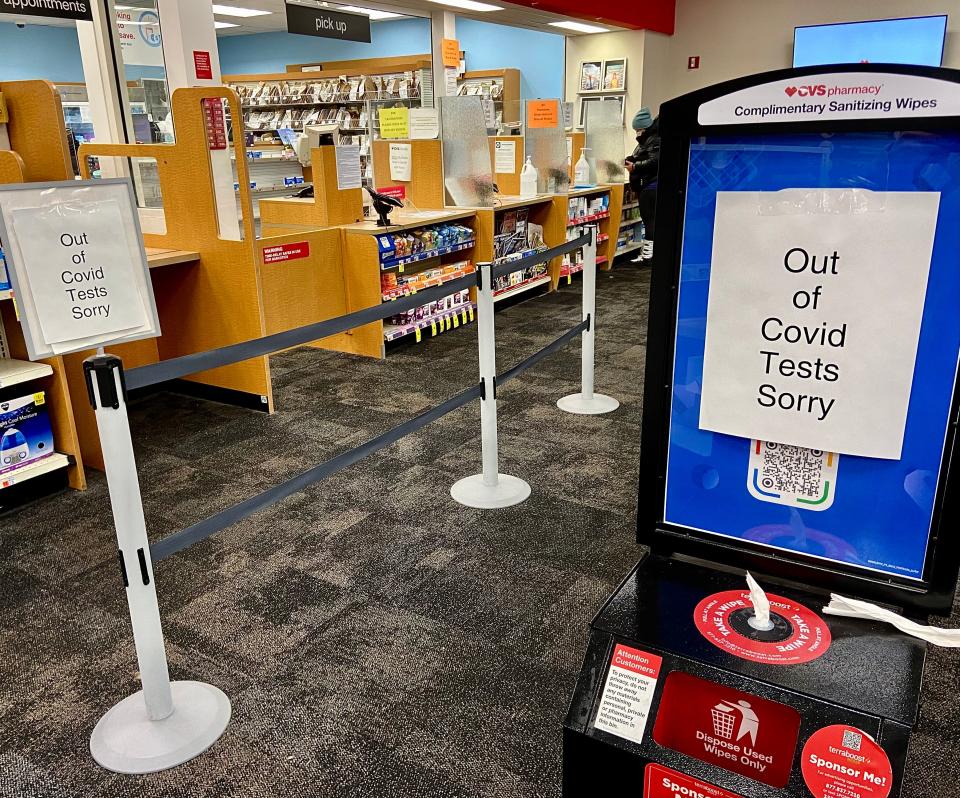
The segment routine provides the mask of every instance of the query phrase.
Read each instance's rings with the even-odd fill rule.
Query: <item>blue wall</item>
[[[457,17],[456,30],[461,49],[465,51],[468,70],[482,70],[504,68],[518,68],[521,72],[521,94],[523,98],[563,98],[565,78],[565,36]]]
[[[372,44],[356,43],[277,32],[235,36],[220,36],[218,42],[222,73],[228,75],[284,72],[287,64],[313,61],[357,59],[421,54],[431,52],[430,21],[421,17],[377,22],[372,23]],[[467,53],[467,69],[480,70],[510,67],[522,70],[522,97],[562,97],[564,89],[565,45],[563,36],[457,17],[456,28],[461,47]]]
[[[430,52],[430,22],[422,17],[372,23],[372,44],[345,42],[278,32],[217,38],[223,74],[237,74],[283,72],[288,63],[412,55]],[[471,70],[513,67],[521,70],[523,97],[562,97],[564,82],[564,36],[499,25],[458,17],[457,33]],[[64,82],[83,80],[79,45],[75,28],[31,25],[22,30],[9,23],[0,23],[0,80],[41,78]],[[127,66],[127,79],[163,76],[159,68]]]
[[[23,29],[18,29],[13,23],[0,23],[0,80],[43,79],[62,82],[84,82],[78,38],[75,27],[65,27],[38,25],[28,25]]]
[[[430,21],[421,17],[396,20],[387,20],[371,23],[372,43],[349,42],[280,32],[218,37],[218,46],[222,73],[228,75],[284,72],[287,64],[332,60],[346,60],[424,54],[431,51]]]

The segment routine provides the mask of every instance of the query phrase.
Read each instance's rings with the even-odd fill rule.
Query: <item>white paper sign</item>
[[[412,139],[436,139],[439,135],[439,123],[438,110],[435,108],[410,108],[409,113],[409,137]]]
[[[12,216],[20,241],[22,255],[31,266],[33,294],[44,341],[49,344],[57,344],[90,336],[124,332],[147,323],[147,315],[129,273],[130,265],[124,241],[115,233],[124,226],[118,204],[111,199],[92,206],[79,223],[73,223],[60,206],[33,209],[25,208],[14,210]]]
[[[940,199],[938,192],[853,192],[841,189],[800,189],[777,192],[718,192],[709,291],[700,422],[704,430],[832,452],[886,459],[900,459]]]
[[[698,110],[698,122],[703,125],[745,124],[804,121],[945,116],[960,116],[960,84],[924,76],[869,72],[823,73],[781,80],[744,89],[705,103]]]
[[[663,658],[620,644],[616,644],[594,724],[596,728],[637,743],[642,742]]]
[[[481,102],[485,121],[485,125],[488,130],[492,130],[497,128],[496,111],[494,101],[488,97],[482,97]]]
[[[115,11],[116,16],[117,34],[120,41],[122,61],[126,64],[164,67],[164,63],[159,16],[155,10],[126,7]]]
[[[358,189],[362,187],[362,175],[359,145],[338,145],[335,149],[338,190]]]
[[[16,297],[28,355],[32,360],[161,334],[130,180],[103,180],[5,185],[0,188],[0,237],[4,244],[7,268]]]
[[[512,141],[501,141],[499,140],[495,142],[495,173],[500,174],[516,174],[516,142]]]
[[[454,67],[446,67],[444,71],[445,75],[445,96],[454,97],[458,95],[458,70]]]
[[[393,181],[408,182],[412,180],[412,145],[408,143],[389,143],[389,157],[391,180]]]

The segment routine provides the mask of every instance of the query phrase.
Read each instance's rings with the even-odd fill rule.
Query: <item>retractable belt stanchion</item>
[[[582,388],[580,393],[569,395],[558,400],[557,404],[560,409],[573,414],[598,415],[615,411],[619,406],[619,401],[611,397],[594,392],[595,351],[596,306],[597,242],[598,226],[590,225],[590,241],[584,248],[583,286],[583,318],[588,324],[582,338],[582,362],[581,366]]]
[[[451,487],[451,495],[458,502],[467,506],[483,509],[508,507],[524,501],[529,497],[531,489],[528,483],[517,477],[500,474],[498,468],[497,412],[496,403],[496,359],[492,263],[481,263],[477,268],[480,284],[478,290],[478,316],[477,320],[480,374],[483,390],[481,398],[481,423],[482,473],[461,479]]]
[[[212,685],[193,681],[170,682],[148,541],[126,407],[125,384],[121,359],[101,353],[84,361],[85,377],[99,432],[118,543],[121,572],[126,591],[143,690],[120,701],[99,720],[91,735],[90,750],[95,760],[106,769],[122,773],[148,773],[173,767],[202,753],[220,737],[229,722],[232,706],[224,693]]]

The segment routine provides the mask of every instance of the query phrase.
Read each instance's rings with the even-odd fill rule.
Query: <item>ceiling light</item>
[[[473,0],[429,0],[432,2],[442,5],[461,9],[465,10],[481,12],[503,10],[502,7]]]
[[[394,18],[398,18],[402,16],[401,14],[373,9],[362,8],[354,6],[340,6],[341,10],[365,15],[369,17],[373,20],[378,20]]]
[[[272,14],[272,12],[264,10],[254,9],[213,4],[212,8],[214,13],[226,16],[245,17],[252,17]]]
[[[215,20],[214,23],[216,29],[226,28],[239,27],[239,25],[232,23],[222,21],[218,20]]]
[[[610,31],[606,28],[573,21],[563,21],[561,22],[550,22],[549,25],[574,31],[584,33],[605,33]]]

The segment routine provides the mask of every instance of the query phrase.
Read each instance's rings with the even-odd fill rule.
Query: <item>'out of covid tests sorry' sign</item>
[[[15,294],[22,307],[21,318],[30,355],[35,359],[159,334],[154,301],[132,193],[127,180],[64,183],[6,188],[0,191],[0,233]]]
[[[794,189],[777,192],[721,192],[717,193],[699,427],[715,432],[845,454],[891,459],[900,458],[940,201],[938,192],[857,192],[841,189]]]

